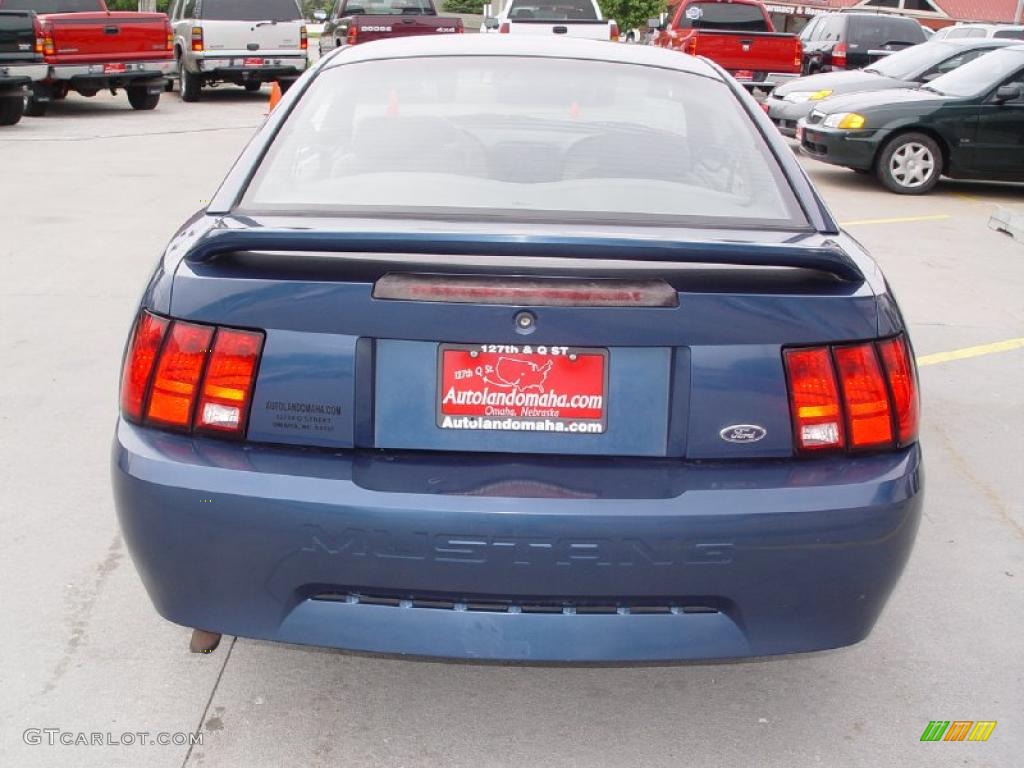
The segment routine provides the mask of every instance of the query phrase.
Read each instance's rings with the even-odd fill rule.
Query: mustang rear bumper
[[[255,638],[378,652],[466,658],[572,661],[659,660],[739,657],[825,649],[856,643],[869,633],[907,560],[918,525],[922,498],[922,472],[918,447],[886,455],[826,460],[686,463],[672,460],[563,459],[416,453],[387,455],[246,446],[150,431],[121,422],[114,442],[112,468],[117,511],[129,549],[154,605],[165,618],[186,626]]]

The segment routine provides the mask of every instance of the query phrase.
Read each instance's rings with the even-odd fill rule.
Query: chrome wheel
[[[898,148],[891,156],[889,166],[891,176],[901,186],[909,188],[917,188],[927,183],[932,177],[935,172],[936,165],[934,156],[929,148],[920,143],[914,142],[908,142]]]

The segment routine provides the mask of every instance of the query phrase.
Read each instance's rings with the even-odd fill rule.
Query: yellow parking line
[[[935,364],[981,356],[989,354],[1024,348],[1024,337],[1020,337],[992,343],[964,348],[950,351],[921,356],[917,358],[917,365],[921,367]]]
[[[931,215],[908,217],[885,218],[856,220],[840,222],[840,225],[845,227],[863,225],[886,224],[907,223],[945,220],[950,218],[950,214],[939,214],[937,215]]]

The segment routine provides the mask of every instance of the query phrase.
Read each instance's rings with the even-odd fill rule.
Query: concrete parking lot
[[[996,204],[1024,208],[1024,186],[945,182],[931,196],[910,199],[885,192],[870,178],[808,162],[806,167],[843,223],[874,252],[903,304],[922,363],[923,435],[928,485],[925,515],[908,569],[870,638],[855,647],[832,652],[738,663],[619,666],[508,665],[411,660],[269,644],[228,637],[210,657],[188,654],[189,630],[167,623],[153,611],[118,533],[109,486],[108,453],[115,416],[120,354],[140,293],[164,242],[187,216],[202,206],[264,115],[267,96],[224,87],[187,106],[168,93],[154,113],[131,112],[124,96],[70,97],[45,116],[0,131],[0,431],[2,604],[0,638],[0,766],[646,766],[1015,766],[1024,754],[1024,341],[1024,245],[986,226]],[[986,743],[921,743],[919,739],[929,720],[998,720]],[[142,744],[56,745],[26,743],[25,730],[46,728],[122,741],[125,733],[149,732]],[[199,733],[202,744],[149,745],[158,734]]]

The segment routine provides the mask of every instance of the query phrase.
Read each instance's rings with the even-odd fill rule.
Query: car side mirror
[[[495,17],[488,17],[484,19],[484,24],[485,28],[493,30],[499,28],[500,24],[499,20]]]
[[[1001,104],[1010,101],[1015,101],[1024,96],[1024,86],[1018,83],[1005,85],[998,88],[995,94],[995,102]]]
[[[313,11],[313,17],[316,21],[321,22],[325,21],[327,18],[327,13],[323,10],[317,10]]]

